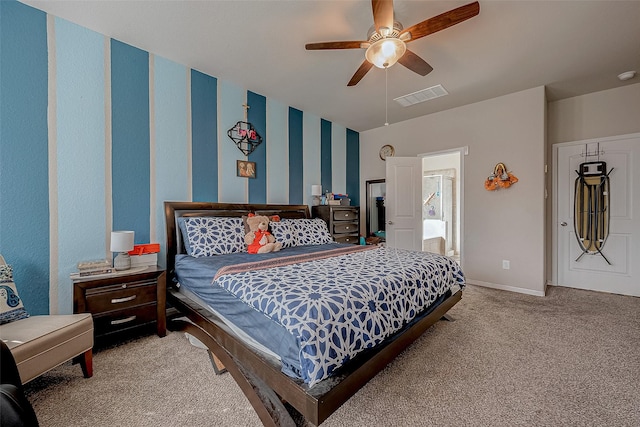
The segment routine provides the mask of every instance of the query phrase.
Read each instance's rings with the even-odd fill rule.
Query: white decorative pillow
[[[0,324],[8,323],[17,320],[29,317],[28,313],[25,309],[19,296],[14,282],[13,281],[12,267],[7,264],[2,264],[0,267]]]
[[[333,239],[328,229],[325,221],[319,218],[314,218],[312,219],[297,219],[291,220],[290,226],[292,237],[293,235],[294,246],[316,245],[332,243]]]
[[[241,252],[246,252],[246,245],[244,241],[244,226],[241,218],[231,217],[186,217],[181,225],[183,230],[186,245],[187,253],[196,258],[200,257],[220,255]]]
[[[282,219],[279,221],[270,223],[271,232],[274,237],[276,241],[282,243],[282,247],[285,248],[295,246],[292,232],[291,231],[291,220],[287,219]]]

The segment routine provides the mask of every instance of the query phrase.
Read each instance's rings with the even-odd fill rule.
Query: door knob
[[[391,225],[394,223],[390,220],[386,222],[388,223],[387,224]]]
[[[559,224],[564,227],[568,225],[567,222],[563,221]]]

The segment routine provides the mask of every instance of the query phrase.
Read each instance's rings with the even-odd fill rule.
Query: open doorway
[[[461,148],[438,152],[421,154],[414,157],[388,157],[386,163],[385,186],[386,194],[384,198],[385,214],[385,237],[387,246],[419,251],[423,250],[451,256],[463,266],[464,260],[464,214],[464,157],[467,153],[467,146]],[[440,184],[423,190],[423,183],[437,175],[441,176]],[[428,203],[434,203],[436,195],[441,199],[438,209]],[[448,194],[441,193],[444,186],[446,192],[449,186]],[[431,193],[438,193],[438,187],[441,191],[432,198]],[[373,202],[368,202],[368,206],[373,206]]]
[[[462,183],[462,150],[448,151],[422,155],[422,221],[423,225],[422,250],[446,255],[454,258],[460,263],[462,251],[461,231],[462,227],[461,215]]]

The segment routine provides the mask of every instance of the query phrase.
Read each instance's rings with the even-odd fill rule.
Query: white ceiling
[[[364,40],[372,23],[371,2],[367,0],[313,1],[306,0],[174,1],[165,0],[47,1],[23,0],[28,4],[106,35],[299,109],[359,131],[380,127],[385,123],[385,70],[373,68],[356,87],[346,87],[347,83],[364,59],[364,50],[305,51],[304,44],[312,42],[351,40]],[[388,70],[388,118],[392,123],[542,85],[547,85],[548,99],[555,100],[639,82],[640,76],[622,83],[615,77],[621,72],[640,69],[640,1],[535,1],[515,0],[507,1],[481,0],[478,16],[442,31],[411,42],[408,47],[434,67],[434,71],[422,77],[397,64]],[[397,1],[394,6],[396,19],[406,27],[472,1]],[[391,99],[438,84],[443,85],[450,95],[409,107],[401,107]]]

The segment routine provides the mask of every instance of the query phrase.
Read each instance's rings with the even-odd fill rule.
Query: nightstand
[[[319,206],[312,206],[312,216],[323,219],[327,223],[329,231],[332,235],[335,241],[339,243],[344,243],[359,244],[359,233],[360,229],[359,222],[359,206],[331,205],[321,205]]]
[[[164,270],[154,266],[149,266],[144,269],[134,267],[129,271],[119,272],[92,277],[73,277],[74,293],[74,313],[90,312],[93,316],[94,322],[94,332],[96,339],[135,328],[155,322],[157,335],[163,338],[166,334],[166,274]]]

